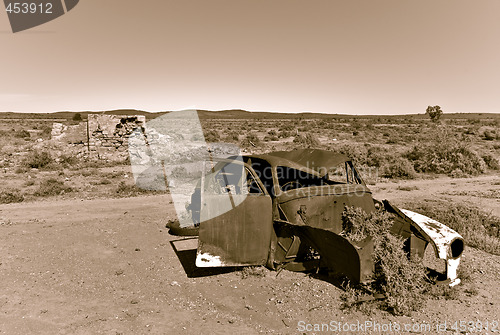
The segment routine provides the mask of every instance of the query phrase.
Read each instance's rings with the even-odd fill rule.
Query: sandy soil
[[[377,199],[387,199],[399,205],[409,202],[423,200],[442,199],[447,199],[456,202],[470,203],[472,205],[492,213],[492,214],[500,217],[500,175],[483,175],[472,178],[454,178],[441,176],[434,179],[420,179],[404,181],[400,181],[388,180],[369,187]]]
[[[409,317],[397,317],[377,309],[369,317],[359,312],[345,313],[340,310],[339,288],[317,277],[284,271],[279,274],[267,270],[246,276],[238,269],[203,270],[194,268],[194,251],[198,241],[169,235],[165,225],[175,214],[168,195],[160,195],[121,199],[55,200],[0,205],[0,333],[7,334],[242,334],[266,333],[290,334],[315,332],[301,330],[300,325],[332,322],[353,323],[371,321],[381,324],[396,323],[413,327],[412,333],[435,334],[437,323],[448,322],[443,333],[454,334],[453,322],[480,320],[484,323],[500,319],[500,288],[498,284],[500,269],[500,258],[469,247],[462,258],[474,268],[469,282],[462,285],[456,299],[435,298],[429,300],[424,310]],[[403,184],[383,183],[371,187],[378,199],[396,199],[398,203],[415,197],[444,196],[441,192],[458,193],[446,196],[468,198],[472,195],[459,192],[487,191],[500,178],[493,176],[471,179],[447,179],[410,181]],[[498,215],[499,199],[476,197]],[[418,187],[412,191],[401,190],[402,185]],[[382,333],[369,328],[359,333]]]

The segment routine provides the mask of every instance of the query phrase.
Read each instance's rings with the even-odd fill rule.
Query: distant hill
[[[429,119],[429,117],[425,114],[385,115],[359,115],[337,114],[311,113],[287,113],[265,112],[253,112],[237,109],[231,110],[213,111],[203,110],[198,110],[199,119],[357,119],[362,120],[385,119],[404,119],[408,120]],[[0,112],[0,119],[62,119],[71,120],[76,112],[61,111],[52,113],[30,113]],[[98,111],[83,111],[79,112],[84,120],[89,113],[101,113],[111,115],[143,115],[149,120],[170,112],[148,112],[140,110],[130,109],[118,109],[120,110]],[[479,119],[500,120],[500,113],[446,113],[442,115],[442,119]]]

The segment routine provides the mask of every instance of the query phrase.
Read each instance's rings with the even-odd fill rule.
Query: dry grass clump
[[[60,195],[66,193],[72,192],[73,190],[70,186],[65,185],[64,181],[59,180],[54,178],[50,178],[43,180],[40,184],[38,188],[34,193],[35,196],[40,196],[40,197]]]
[[[486,164],[489,169],[494,170],[500,170],[500,163],[498,159],[492,155],[490,154],[485,154],[487,155],[483,155],[482,158]]]
[[[23,194],[17,190],[1,190],[0,193],[0,203],[16,203],[24,201],[25,199]]]
[[[294,137],[293,143],[300,144],[302,148],[303,147],[311,148],[312,147],[316,147],[320,146],[320,142],[319,141],[314,135],[310,133],[306,133],[305,135],[300,134]]]
[[[138,187],[135,183],[133,184],[128,184],[124,181],[120,181],[115,190],[115,193],[121,197],[129,197],[141,195],[149,192],[153,193],[155,191],[151,191]]]
[[[260,140],[255,132],[249,132],[241,142],[242,147],[247,148],[251,146],[254,147],[260,144]]]
[[[217,130],[211,129],[213,130],[209,130],[204,133],[204,138],[206,142],[213,143],[220,142],[221,138]]]
[[[54,161],[49,151],[43,150],[35,150],[30,152],[24,160],[23,165],[28,168],[37,168],[37,169],[49,167]]]
[[[265,277],[266,275],[267,270],[262,266],[251,266],[247,267],[244,267],[241,272],[241,278],[244,279],[251,277]]]

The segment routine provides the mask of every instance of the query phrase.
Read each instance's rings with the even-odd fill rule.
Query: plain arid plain
[[[169,235],[168,224],[177,219],[170,191],[147,191],[135,185],[127,148],[127,130],[112,139],[97,136],[103,128],[89,129],[91,115],[113,115],[123,122],[119,129],[125,129],[139,115],[150,121],[160,114],[129,110],[120,110],[103,113],[71,112],[44,114],[0,113],[0,287],[0,334],[243,334],[266,333],[285,334],[308,333],[368,333],[467,334],[482,329],[483,333],[500,333],[500,114],[443,114],[439,120],[431,120],[427,115],[361,116],[302,113],[298,114],[252,113],[238,110],[217,112],[199,111],[205,141],[236,144],[245,154],[304,148],[317,148],[343,153],[353,160],[374,197],[427,215],[454,229],[463,236],[466,246],[458,272],[462,281],[458,286],[429,285],[422,292],[423,299],[418,306],[402,298],[399,309],[392,308],[382,299],[355,301],[352,288],[341,285],[322,273],[277,272],[261,267],[203,269],[195,267],[193,257],[197,244],[197,238]]]

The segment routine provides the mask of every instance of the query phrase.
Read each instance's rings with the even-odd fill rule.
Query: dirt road
[[[455,300],[443,298],[429,300],[425,309],[411,317],[396,317],[376,309],[370,317],[358,312],[347,314],[339,310],[341,290],[328,282],[303,274],[284,271],[279,274],[266,270],[247,273],[232,269],[205,271],[194,268],[194,249],[197,243],[196,239],[183,239],[169,234],[164,224],[175,215],[168,195],[120,199],[70,200],[53,200],[0,206],[0,333],[9,334],[239,334],[272,333],[280,334],[313,333],[304,330],[301,325],[336,322],[349,323],[372,321],[380,324],[397,323],[401,326],[408,324],[413,327],[413,333],[435,333],[435,324],[448,321],[446,333],[455,333],[449,322],[461,321],[499,321],[500,309],[498,274],[500,270],[500,258],[471,248],[465,249],[464,260],[475,266],[470,281]],[[369,328],[360,333],[381,333]],[[419,185],[419,191],[425,193],[425,186]],[[432,326],[432,331],[427,331],[426,325]],[[424,331],[414,331],[419,327]],[[385,191],[390,190],[387,183]]]

